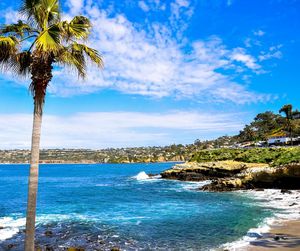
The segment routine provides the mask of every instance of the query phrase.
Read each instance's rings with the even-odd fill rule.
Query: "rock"
[[[48,230],[44,232],[44,235],[48,237],[49,237],[53,236],[53,232],[49,230]]]
[[[105,243],[105,241],[103,240],[98,240],[98,243],[102,245],[106,244]]]
[[[113,247],[112,249],[111,247],[111,251],[121,251],[121,249],[117,247]]]
[[[275,236],[273,239],[277,241],[281,240],[280,239],[280,237],[279,236]]]
[[[46,246],[45,249],[45,251],[54,251],[54,248],[50,246]]]
[[[3,229],[5,228],[2,226],[0,226],[0,230]]]
[[[17,245],[13,244],[8,244],[7,247],[9,249],[11,249],[15,247]]]
[[[80,247],[70,247],[66,250],[69,251],[85,251],[85,249]]]
[[[288,206],[292,207],[291,206],[299,205],[297,203],[293,203]]]
[[[262,188],[257,188],[253,190],[257,191],[264,191],[264,189]]]
[[[196,162],[189,162],[175,165],[172,169],[167,170],[161,173],[162,178],[186,181],[193,181],[214,180],[211,184],[202,187],[201,190],[210,191],[229,191],[245,189],[254,189],[257,191],[264,191],[262,190],[271,188],[280,189],[283,194],[288,194],[292,193],[289,189],[300,189],[300,163],[288,164],[283,166],[273,167],[266,164],[248,163],[233,161],[216,161],[214,162],[204,162],[200,163]]]
[[[232,177],[238,174],[242,171],[249,168],[265,168],[269,166],[265,164],[254,164],[235,161],[216,161],[214,162],[205,162],[201,163],[193,162],[188,162],[183,164],[179,164],[175,165],[172,169],[167,170],[161,173],[162,178],[169,179],[173,179],[187,181],[199,181],[215,179],[222,178],[227,178]]]
[[[281,189],[281,193],[286,194],[284,193],[291,194],[292,194],[292,192],[286,189]]]

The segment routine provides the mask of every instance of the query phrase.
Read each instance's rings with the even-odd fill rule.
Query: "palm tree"
[[[292,134],[293,127],[292,123],[293,117],[293,112],[292,110],[293,108],[291,104],[286,104],[288,105],[284,105],[279,111],[279,113],[284,113],[286,118],[286,126],[288,133],[289,131],[289,136],[291,140],[291,145],[293,145]]]
[[[86,71],[86,63],[88,59],[102,69],[103,63],[102,58],[96,50],[89,47],[80,41],[86,40],[89,35],[91,27],[90,21],[85,16],[76,16],[70,21],[65,21],[61,20],[58,0],[22,0],[22,5],[20,11],[26,21],[18,21],[18,23],[9,25],[2,25],[0,29],[0,65],[2,70],[9,70],[19,75],[31,76],[31,83],[29,87],[33,96],[34,104],[33,124],[31,150],[30,169],[28,189],[28,195],[26,225],[25,251],[34,251],[35,222],[39,164],[39,154],[41,127],[44,102],[47,88],[52,78],[52,70],[55,65],[62,66],[68,66],[77,70],[79,77],[85,77]]]

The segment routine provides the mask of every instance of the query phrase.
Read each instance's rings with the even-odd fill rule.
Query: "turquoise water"
[[[199,184],[158,179],[148,180],[138,180],[134,177],[143,170],[147,173],[158,173],[171,167],[173,163],[162,163],[158,164],[102,164],[80,165],[41,165],[37,214],[37,244],[44,246],[49,245],[58,250],[66,246],[81,246],[89,250],[101,249],[108,250],[114,246],[129,250],[208,250],[219,246],[224,243],[234,241],[245,235],[248,229],[257,226],[265,217],[270,216],[271,211],[256,204],[252,198],[236,193],[211,193],[194,190]],[[7,244],[15,244],[13,250],[22,250],[24,222],[26,203],[28,165],[0,165],[0,226],[4,227],[0,232],[0,249],[6,250]],[[45,231],[51,231],[50,237],[45,235]]]

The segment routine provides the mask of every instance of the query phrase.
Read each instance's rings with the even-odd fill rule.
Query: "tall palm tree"
[[[292,110],[293,108],[291,104],[286,104],[288,105],[284,105],[279,111],[279,113],[284,113],[286,118],[286,128],[289,133],[289,136],[291,140],[291,145],[293,145],[292,134],[293,127],[292,123],[293,117],[293,112]]]
[[[25,248],[26,251],[33,251],[34,247],[36,204],[38,180],[40,138],[43,109],[47,87],[52,79],[52,70],[55,65],[62,66],[69,66],[77,70],[79,77],[85,77],[86,71],[86,63],[88,59],[102,69],[103,62],[99,53],[95,50],[85,45],[83,41],[88,38],[91,27],[90,21],[85,16],[76,16],[70,21],[61,21],[59,4],[58,0],[22,0],[22,5],[20,11],[26,21],[19,21],[15,24],[6,25],[2,25],[0,29],[0,65],[2,70],[9,70],[20,75],[30,75],[31,79],[31,83],[29,87],[32,93],[34,101],[33,126],[32,135],[30,169],[28,191]]]

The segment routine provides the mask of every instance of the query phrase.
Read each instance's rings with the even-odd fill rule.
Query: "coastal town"
[[[285,105],[280,109],[286,111],[285,116],[268,111],[258,114],[249,125],[246,125],[237,135],[229,136],[222,136],[213,140],[196,140],[190,144],[174,144],[167,146],[133,147],[123,148],[111,148],[95,150],[96,149],[42,149],[40,153],[40,163],[137,163],[189,161],[195,153],[202,150],[217,149],[224,148],[239,149],[259,147],[287,147],[300,145],[300,114],[298,110],[292,111],[292,105]],[[29,163],[30,155],[30,150],[23,149],[13,149],[11,150],[0,150],[0,163]]]

